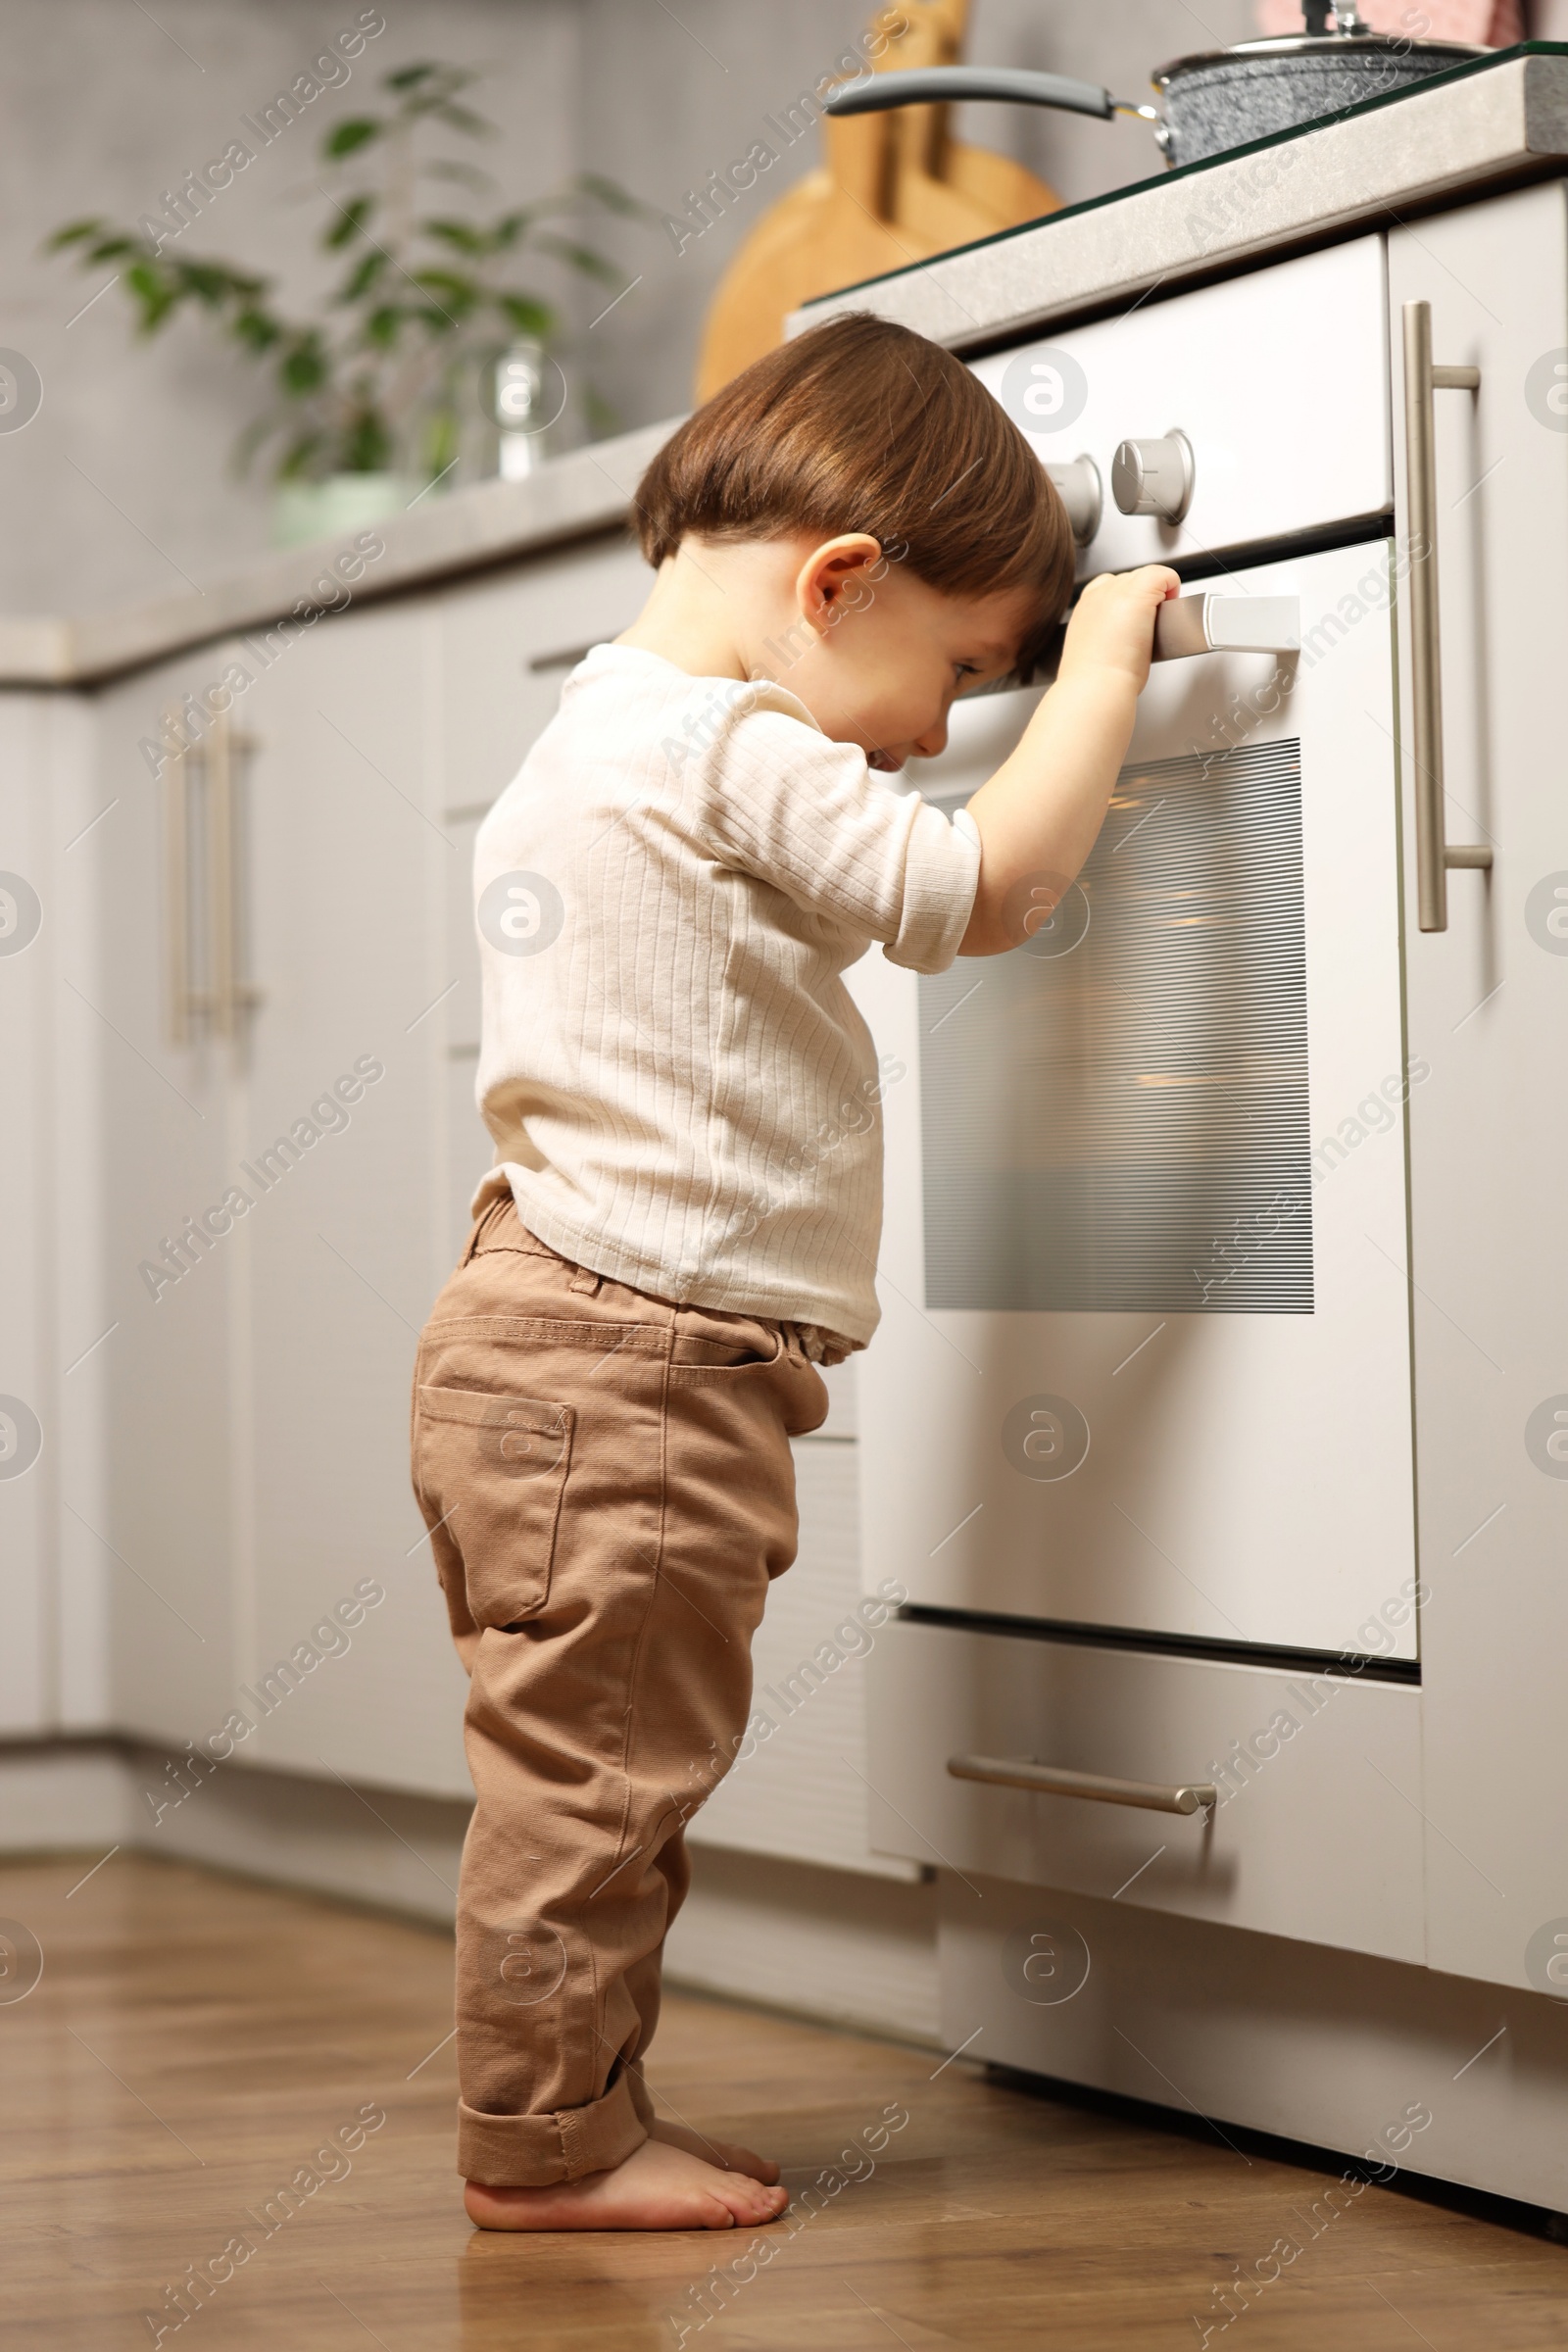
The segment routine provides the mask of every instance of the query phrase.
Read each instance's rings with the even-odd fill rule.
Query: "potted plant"
[[[513,442],[512,472],[519,434],[535,441],[552,420],[551,382],[564,395],[556,311],[518,275],[525,260],[544,255],[610,288],[622,289],[622,272],[575,232],[575,219],[588,204],[639,217],[645,209],[609,180],[589,173],[536,204],[476,216],[472,201],[430,210],[426,183],[439,181],[477,200],[495,185],[467,160],[424,151],[439,128],[475,140],[495,131],[463,98],[479,74],[460,67],[419,62],[384,74],[387,108],[339,121],[320,139],[328,212],[318,242],[342,261],[342,273],[318,317],[290,318],[278,304],[272,277],[181,250],[182,228],[144,221],[132,232],[96,217],[66,223],[47,240],[46,251],[74,251],[84,269],[115,265],[143,337],[158,333],[185,309],[204,315],[222,337],[267,369],[272,398],[236,444],[241,470],[269,444],[277,497],[273,536],[286,543],[362,523],[453,477],[494,471],[499,435]]]

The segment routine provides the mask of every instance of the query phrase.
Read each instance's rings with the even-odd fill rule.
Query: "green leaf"
[[[573,184],[579,190],[609,210],[624,217],[640,217],[648,214],[652,209],[613,181],[598,173],[587,172],[578,174]]]
[[[543,234],[535,240],[536,250],[547,253],[567,263],[581,272],[610,287],[623,288],[627,281],[622,270],[605,257],[592,249],[550,234]]]
[[[529,297],[509,293],[499,293],[493,297],[496,307],[516,333],[547,339],[555,332],[556,317],[549,307]]]
[[[443,305],[461,316],[467,313],[481,297],[482,289],[472,280],[441,269],[422,269],[412,273],[413,282],[431,297],[438,305]]]
[[[220,265],[188,262],[178,265],[178,277],[181,292],[198,300],[209,309],[220,308],[237,290],[232,274]]]
[[[382,135],[386,126],[381,120],[373,118],[352,118],[334,125],[322,140],[322,153],[330,159],[340,159],[362,148]]]
[[[394,91],[403,91],[416,88],[433,74],[441,74],[444,70],[432,63],[420,63],[391,72],[382,77],[382,86]]]
[[[478,258],[489,250],[490,238],[467,222],[453,218],[430,218],[421,222],[420,227],[424,235],[444,241],[463,253]]]
[[[230,330],[235,339],[256,356],[265,352],[281,339],[283,330],[276,320],[252,306],[245,306],[231,319]]]
[[[126,254],[143,254],[149,251],[144,241],[122,235],[108,237],[92,247],[83,258],[85,263],[96,263],[123,258]]]
[[[470,136],[495,136],[497,131],[497,125],[469,109],[444,101],[430,109],[437,119],[452,128],[460,130]]]
[[[422,439],[422,467],[427,481],[433,482],[449,471],[461,452],[459,419],[450,407],[444,406],[431,413]]]
[[[337,208],[336,219],[320,239],[325,250],[341,249],[360,233],[375,207],[376,199],[372,194],[363,193]]]
[[[364,255],[332,300],[339,305],[347,305],[359,301],[387,267],[388,258],[383,250],[376,248]]]
[[[371,313],[364,322],[363,333],[365,340],[373,347],[382,350],[390,350],[396,341],[405,314],[404,310],[396,304],[384,304]]]
[[[100,235],[105,225],[101,219],[91,218],[67,224],[54,232],[40,249],[45,252],[58,251],[67,246]]]
[[[515,244],[519,236],[525,233],[534,216],[532,208],[515,211],[504,216],[495,222],[489,233],[492,246],[498,251],[507,249]]]
[[[177,298],[165,273],[156,263],[139,263],[124,273],[124,283],[141,307],[139,331],[147,335],[155,333],[177,304]]]
[[[326,445],[325,437],[318,429],[301,434],[286,446],[277,467],[277,479],[282,482],[311,479],[314,462]]]
[[[359,472],[384,471],[390,464],[393,450],[392,435],[385,419],[377,410],[369,407],[352,420],[343,442],[344,470]]]
[[[294,397],[305,396],[319,389],[329,376],[329,360],[317,329],[307,329],[294,343],[281,360],[278,372],[280,383],[285,392]]]

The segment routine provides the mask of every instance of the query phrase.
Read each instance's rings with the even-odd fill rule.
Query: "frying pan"
[[[1369,98],[1411,84],[1492,52],[1474,45],[1370,32],[1349,1],[1335,11],[1335,30],[1328,30],[1329,0],[1304,0],[1302,33],[1261,39],[1176,59],[1153,72],[1151,84],[1164,95],[1165,110],[1115,98],[1107,88],[1068,76],[1018,69],[953,66],[879,74],[843,86],[824,104],[829,116],[853,115],[916,104],[981,99],[1046,106],[1103,119],[1132,114],[1149,122],[1169,166],[1188,164],[1328,116]]]

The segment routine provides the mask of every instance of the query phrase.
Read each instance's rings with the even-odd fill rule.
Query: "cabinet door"
[[[108,1588],[113,1716],[117,1728],[171,1743],[177,1753],[222,1724],[243,1667],[232,1616],[232,1566],[240,1523],[230,1471],[237,1395],[232,1336],[241,1258],[232,1239],[204,1235],[197,1221],[221,1201],[247,1139],[235,1118],[228,1049],[199,1012],[174,1001],[201,993],[210,939],[215,875],[199,775],[163,750],[165,714],[222,674],[210,647],[101,692],[94,705],[99,819],[71,856],[90,859],[97,942],[67,973],[96,1043],[98,1148],[85,1239],[100,1266],[103,1341],[82,1368],[95,1384],[103,1454],[100,1478],[65,1494],[64,1526],[101,1559]]]
[[[1447,841],[1493,845],[1493,871],[1449,873],[1447,930],[1406,935],[1410,1031],[1428,1041],[1434,1076],[1411,1101],[1416,1458],[1424,1581],[1423,1643],[1431,1960],[1442,1969],[1560,1993],[1568,1935],[1568,1791],[1559,1758],[1568,1642],[1568,1245],[1562,1209],[1568,1116],[1560,1064],[1568,1014],[1568,808],[1561,778],[1563,645],[1568,641],[1568,231],[1563,183],[1555,181],[1390,233],[1392,340],[1398,362],[1404,302],[1430,302],[1436,363],[1479,367],[1480,389],[1435,394]],[[1405,760],[1406,897],[1413,906],[1414,760]]]
[[[257,994],[235,1070],[236,1178],[254,1198],[233,1238],[242,1283],[234,1340],[244,1378],[235,1467],[247,1536],[235,1565],[246,1712],[260,1719],[243,1751],[247,1758],[437,1792],[466,1791],[460,1735],[463,1690],[408,1475],[409,1397],[416,1334],[451,1262],[445,1214],[443,1000],[455,977],[442,929],[444,891],[463,851],[441,823],[443,795],[434,735],[437,637],[428,605],[406,603],[325,618],[283,650],[245,695],[236,763],[245,773],[248,980]]]
[[[448,1230],[454,1254],[466,1231],[472,1189],[494,1154],[474,1102],[480,1020],[479,971],[474,940],[471,877],[473,845],[480,822],[557,710],[563,681],[590,645],[618,635],[637,616],[653,577],[636,550],[619,534],[545,558],[525,568],[453,586],[437,599],[441,704],[438,732],[443,767],[441,824],[459,852],[447,861],[447,945],[457,985],[443,1006],[448,1054],[447,1106],[450,1168]]]
[[[99,1423],[94,1409],[105,1330],[93,1239],[94,1084],[104,1032],[92,1009],[98,990],[96,911],[85,830],[100,805],[82,714],[59,696],[0,693],[0,1064],[6,1072],[6,1117],[0,1124],[0,1735],[18,1737],[105,1719],[103,1598],[106,1552],[81,1522],[101,1520],[90,1473]],[[70,1627],[69,1668],[60,1641]]]
[[[1400,1589],[1414,1574],[1403,1098],[1407,1084],[1400,1000],[1389,544],[1377,542],[1233,575],[1235,595],[1297,596],[1304,631],[1299,659],[1216,653],[1155,666],[1100,844],[1053,921],[1013,952],[919,981],[872,956],[855,976],[880,1049],[907,1073],[887,1088],[883,1323],[861,1367],[865,1571],[902,1580],[918,1606],[1169,1636],[1200,1644],[1414,1656],[1415,1629]],[[972,704],[922,788],[962,802],[1011,746],[1029,706],[1007,697]]]

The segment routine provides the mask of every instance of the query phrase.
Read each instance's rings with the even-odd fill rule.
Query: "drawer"
[[[1003,352],[975,362],[974,371],[998,396],[1049,465],[1089,455],[1101,471],[1103,517],[1080,564],[1081,574],[1196,557],[1390,511],[1393,504],[1383,241],[1370,236]],[[1111,495],[1111,460],[1122,439],[1161,439],[1175,427],[1186,433],[1195,459],[1191,504],[1180,523],[1119,514]]]
[[[617,535],[599,537],[453,587],[441,595],[443,803],[447,810],[487,808],[515,773],[532,743],[557,712],[563,682],[587,646],[616,637],[635,618],[652,588],[653,576],[636,547]]]
[[[1259,1668],[899,1621],[889,1626],[866,1663],[872,1848],[956,1871],[1047,1886],[1411,1962],[1424,1960],[1420,1690],[1413,1686]],[[946,1765],[958,1754],[1029,1760],[1127,1781],[1213,1783],[1221,1801],[1191,1816],[955,1780]]]

